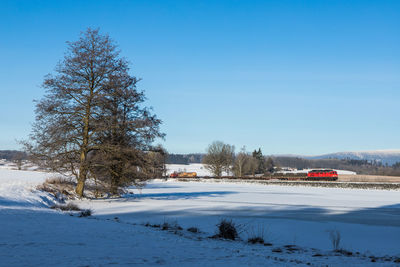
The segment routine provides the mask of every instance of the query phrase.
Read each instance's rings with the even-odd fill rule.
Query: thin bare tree
[[[249,170],[248,166],[249,166],[248,162],[250,157],[246,151],[246,149],[244,145],[241,149],[241,150],[235,157],[233,169],[234,175],[237,177],[243,177]]]

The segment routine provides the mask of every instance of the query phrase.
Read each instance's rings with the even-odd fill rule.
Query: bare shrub
[[[329,233],[329,237],[332,244],[332,246],[335,251],[339,251],[340,250],[341,234],[338,230],[330,230]]]
[[[46,181],[42,184],[37,186],[36,189],[42,191],[47,192],[51,194],[60,201],[64,202],[65,198],[71,199],[75,198],[74,186],[75,188],[75,183],[72,179],[63,177],[53,177],[45,180]]]
[[[151,224],[150,222],[146,222],[144,225],[144,226],[149,227],[155,228],[159,228],[162,226],[159,224]]]
[[[46,184],[63,185],[71,185],[75,186],[75,182],[70,178],[64,177],[50,177],[52,178],[47,178],[45,181]]]
[[[81,211],[80,210],[79,217],[88,217],[92,215],[92,210],[90,209],[86,209]]]
[[[222,238],[226,239],[235,240],[238,236],[238,231],[237,231],[235,223],[231,220],[223,219],[217,224],[218,230],[218,232],[216,236]]]
[[[171,222],[166,221],[161,225],[161,229],[164,230],[183,230],[183,228],[178,224],[176,220],[174,221],[169,221]]]
[[[72,203],[69,203],[64,205],[58,204],[56,204],[51,207],[53,209],[55,209],[63,211],[81,211],[81,210],[77,205]]]
[[[196,227],[191,227],[186,230],[193,233],[199,233],[200,232],[198,228]]]
[[[38,185],[36,188],[37,190],[47,192],[51,194],[56,195],[57,192],[54,187],[53,187],[46,183],[45,183]]]
[[[341,253],[343,255],[348,256],[352,256],[353,254],[353,252],[343,249],[339,249],[335,250],[337,253]]]
[[[264,239],[261,237],[251,237],[249,238],[248,239],[248,243],[255,244],[264,244]]]

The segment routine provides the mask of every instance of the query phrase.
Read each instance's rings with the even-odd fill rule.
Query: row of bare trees
[[[138,79],[130,74],[129,62],[120,55],[118,48],[109,36],[100,34],[98,30],[89,29],[83,33],[78,41],[69,43],[67,52],[64,58],[56,67],[55,74],[46,76],[43,85],[47,92],[43,99],[37,102],[36,111],[36,119],[30,139],[24,143],[26,150],[34,161],[54,171],[62,173],[72,173],[77,179],[76,193],[82,197],[84,193],[86,182],[90,177],[108,183],[110,193],[116,193],[119,187],[132,183],[139,183],[156,175],[160,177],[164,165],[165,157],[165,151],[160,147],[152,147],[153,140],[164,137],[160,130],[161,121],[142,104],[145,100],[144,93],[136,89]]]
[[[221,177],[224,172],[226,176],[232,174],[236,177],[241,177],[249,175],[256,176],[254,175],[260,174],[273,173],[275,165],[271,157],[266,158],[262,154],[261,148],[250,153],[247,152],[245,147],[242,147],[239,153],[235,154],[235,147],[232,145],[226,144],[220,141],[215,141],[209,145],[207,149],[207,153],[203,159],[203,163],[210,172],[217,177]]]

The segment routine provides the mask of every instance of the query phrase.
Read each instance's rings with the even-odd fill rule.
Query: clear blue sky
[[[119,44],[123,54],[132,62],[132,74],[143,79],[138,88],[146,90],[147,103],[163,121],[162,129],[167,135],[164,145],[172,153],[204,152],[207,145],[214,140],[221,140],[239,147],[246,145],[249,151],[260,146],[265,154],[318,154],[341,151],[400,148],[400,1],[206,1],[2,1],[0,8],[0,149],[20,148],[14,140],[26,138],[34,118],[34,104],[31,100],[41,98],[45,92],[40,86],[46,73],[52,72],[66,49],[65,41],[75,41],[87,27],[99,27],[103,33],[108,33]]]

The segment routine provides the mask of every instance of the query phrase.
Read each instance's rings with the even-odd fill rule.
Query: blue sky
[[[138,87],[146,92],[148,103],[163,121],[162,129],[167,135],[162,144],[172,153],[204,152],[208,144],[215,140],[221,140],[239,147],[245,145],[249,151],[261,146],[264,154],[318,154],[342,151],[400,148],[400,1],[159,1],[2,1],[0,6],[0,149],[13,149],[20,148],[14,140],[27,138],[34,118],[34,99],[40,99],[45,92],[40,86],[45,75],[53,71],[57,62],[62,59],[66,46],[65,41],[75,41],[87,27],[100,28],[103,33],[108,33],[119,45],[123,55],[132,62],[132,74],[143,79]]]

